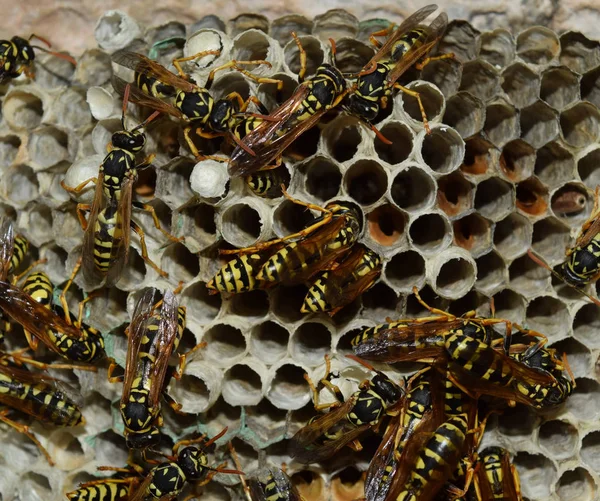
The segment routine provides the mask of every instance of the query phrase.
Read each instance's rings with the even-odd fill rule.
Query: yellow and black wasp
[[[12,37],[11,40],[0,40],[0,84],[4,83],[9,80],[19,77],[23,73],[29,78],[34,78],[34,72],[32,68],[35,58],[35,49],[43,51],[55,56],[66,60],[75,66],[77,63],[71,56],[57,52],[51,51],[43,47],[31,45],[31,40],[36,39],[50,47],[50,43],[45,39],[37,35],[33,34],[27,39],[17,36]]]
[[[54,463],[48,452],[32,433],[28,426],[18,423],[7,417],[11,409],[23,412],[43,423],[48,423],[58,426],[70,427],[79,425],[85,422],[79,407],[62,391],[56,385],[57,380],[43,373],[34,373],[25,368],[23,364],[31,362],[36,365],[34,361],[22,356],[23,350],[17,353],[10,353],[0,352],[0,404],[8,407],[0,411],[0,421],[8,424],[31,439],[37,446],[52,466]]]
[[[496,446],[491,446],[478,453],[478,461],[479,467],[476,472],[474,479],[475,501],[497,500],[516,501],[522,501],[523,499],[521,494],[519,477],[515,467],[511,462],[509,454],[507,450]]]
[[[358,75],[355,83],[343,105],[345,110],[368,123],[376,118],[382,109],[386,108],[396,89],[416,99],[421,113],[425,130],[430,132],[426,114],[419,93],[398,84],[397,80],[415,63],[424,58],[417,66],[419,70],[426,66],[431,60],[453,58],[454,54],[445,54],[433,57],[426,57],[441,38],[447,27],[448,19],[446,13],[441,13],[428,25],[419,25],[438,8],[436,4],[423,7],[408,18],[390,34],[391,28],[372,34],[371,41],[379,49]],[[376,39],[382,36],[389,36],[383,45]]]
[[[282,186],[284,189],[289,185],[290,177],[285,165],[282,165],[277,168],[255,172],[245,177],[246,184],[253,193],[264,198],[277,198],[283,195]],[[254,124],[257,125],[259,119],[254,118]],[[244,136],[240,136],[241,140]]]
[[[191,151],[197,160],[209,158],[224,161],[223,157],[204,156],[199,152],[189,134],[195,126],[199,137],[210,138],[226,136],[237,144],[241,144],[239,138],[244,136],[266,117],[266,115],[247,113],[247,109],[250,103],[256,103],[260,111],[267,112],[257,98],[251,97],[244,101],[239,92],[232,92],[223,98],[215,100],[209,91],[216,72],[232,67],[260,83],[276,83],[281,86],[280,80],[258,77],[240,67],[240,65],[271,64],[266,61],[231,61],[211,71],[204,87],[192,83],[181,69],[180,62],[218,53],[214,51],[206,51],[189,57],[173,60],[180,76],[172,73],[158,63],[140,54],[128,51],[120,51],[111,56],[115,63],[134,70],[135,85],[131,90],[131,101],[135,103],[173,116],[185,122],[184,136]],[[120,95],[124,94],[127,83],[118,77],[113,76],[113,86]],[[172,98],[172,103],[165,100]]]
[[[250,501],[303,501],[304,499],[296,488],[287,474],[282,470],[278,468],[266,468],[253,475],[248,479]]]
[[[293,284],[305,282],[322,270],[327,269],[355,243],[361,230],[362,222],[360,213],[354,205],[346,202],[331,202],[325,208],[292,199],[284,191],[284,195],[294,202],[323,213],[305,229],[282,238],[260,243],[248,248],[221,251],[222,255],[237,254],[235,258],[223,266],[211,281],[207,284],[207,288],[222,292],[235,293],[244,292],[258,288],[267,288],[278,283]]]
[[[170,240],[179,241],[161,228],[158,217],[151,205],[137,202],[132,199],[133,185],[140,169],[148,167],[152,162],[154,155],[147,156],[141,163],[136,164],[136,154],[143,150],[146,140],[145,133],[140,130],[158,115],[158,111],[132,130],[127,130],[125,124],[125,114],[128,101],[128,92],[124,93],[122,123],[123,130],[114,133],[111,140],[111,150],[100,165],[98,177],[89,179],[74,187],[68,187],[61,181],[63,188],[69,192],[79,194],[91,181],[97,186],[92,204],[78,204],[77,209],[79,220],[85,232],[82,252],[83,270],[86,280],[93,288],[112,285],[118,281],[128,260],[130,243],[130,231],[133,230],[140,238],[142,257],[161,277],[168,274],[151,260],[148,254],[143,230],[131,217],[132,206],[150,213],[158,230],[162,231]],[[84,212],[90,212],[86,222]]]
[[[323,272],[310,288],[300,311],[304,313],[324,311],[333,316],[346,305],[350,303],[373,285],[380,276],[382,268],[382,262],[380,256],[372,250],[360,245],[356,245],[333,270]]]
[[[69,501],[128,501],[130,493],[135,492],[135,490],[142,480],[140,476],[144,470],[136,465],[135,467],[124,468],[102,467],[97,468],[101,471],[115,471],[119,474],[114,477],[105,478],[94,480],[80,484],[79,488],[65,494]]]
[[[6,280],[6,275],[17,261],[22,261],[23,241],[13,248],[15,240],[12,224],[6,219],[0,227],[1,234],[0,265],[2,272],[0,283],[0,307],[5,315],[22,326],[32,348],[37,347],[37,340],[42,342],[55,353],[72,362],[95,362],[105,355],[103,337],[97,330],[81,322],[82,308],[78,321],[73,322],[68,311],[66,292],[72,282],[74,274],[70,279],[60,295],[62,308],[52,304],[54,287],[47,275],[41,272],[34,273],[28,276],[21,288],[17,286],[18,276],[9,281]],[[77,366],[94,370],[90,367]],[[15,260],[14,256],[21,256]]]
[[[344,75],[334,66],[325,62],[320,65],[313,76],[304,80],[306,69],[306,54],[297,36],[291,33],[300,50],[301,69],[298,76],[300,83],[293,95],[269,114],[263,121],[246,134],[231,154],[228,170],[232,177],[245,176],[279,165],[283,151],[301,135],[315,125],[324,114],[341,103],[348,91]]]
[[[331,373],[329,357],[326,356],[326,374],[316,387],[308,375],[304,375],[311,388],[315,410],[320,412],[329,411],[321,416],[313,419],[304,427],[296,433],[291,440],[290,455],[298,461],[306,463],[318,462],[328,458],[348,445],[360,450],[359,437],[367,431],[379,425],[384,416],[398,412],[403,401],[404,393],[403,387],[369,365],[349,355],[349,356],[375,373],[374,377],[361,383],[357,391],[345,400],[341,390],[329,380],[335,375]],[[326,386],[335,396],[335,403],[319,404],[319,391]]]
[[[557,271],[551,268],[542,258],[538,256],[530,249],[527,253],[533,261],[547,269],[559,279],[587,296],[595,303],[600,305],[600,301],[587,293],[582,289],[587,285],[594,282],[600,278],[600,186],[595,189],[594,205],[588,220],[583,224],[574,246],[566,250],[566,260],[560,264]]]
[[[137,302],[128,333],[128,345],[120,410],[125,427],[124,434],[129,448],[146,449],[159,443],[162,420],[160,399],[166,383],[169,367],[169,359],[176,351],[185,327],[186,307],[179,307],[174,293],[167,290],[162,300],[158,301],[156,289],[148,289]],[[174,377],[179,377],[185,361],[185,355],[181,355],[179,368]],[[115,365],[109,367],[109,377],[113,381],[112,375]],[[170,405],[177,409],[177,404],[169,401]]]

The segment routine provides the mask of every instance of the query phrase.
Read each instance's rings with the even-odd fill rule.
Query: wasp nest
[[[254,196],[240,179],[228,180],[226,165],[209,160],[196,164],[183,145],[179,124],[168,119],[149,129],[148,152],[156,152],[155,168],[141,173],[136,196],[151,203],[164,225],[186,241],[167,245],[146,214],[135,215],[147,233],[150,257],[170,274],[167,282],[144,264],[136,237],[125,276],[92,311],[89,322],[105,332],[108,354],[123,366],[126,344],[123,332],[135,301],[144,287],[173,288],[182,280],[181,301],[189,311],[183,346],[208,343],[187,366],[182,381],[170,383],[169,391],[189,415],[181,416],[166,409],[164,433],[174,440],[195,430],[215,434],[226,425],[246,472],[256,469],[260,450],[274,463],[289,462],[285,441],[314,413],[304,372],[317,379],[323,374],[323,355],[332,353],[338,368],[345,366],[351,338],[361,329],[391,318],[423,314],[411,291],[417,285],[427,302],[459,314],[495,302],[496,315],[546,333],[550,345],[567,354],[578,385],[562,409],[540,415],[520,405],[489,422],[483,445],[495,443],[510,449],[521,477],[523,494],[531,500],[597,500],[600,477],[600,386],[596,367],[600,346],[598,307],[551,280],[549,272],[533,263],[525,252],[531,247],[552,266],[564,259],[564,251],[593,208],[590,193],[600,182],[600,44],[572,31],[559,36],[544,27],[532,27],[516,35],[502,29],[480,33],[465,21],[452,21],[437,51],[455,53],[456,59],[431,62],[421,74],[409,72],[407,86],[420,92],[431,124],[431,134],[425,134],[416,100],[399,92],[378,128],[394,143],[386,145],[354,119],[342,114],[301,137],[293,158],[285,157],[291,196],[322,205],[333,199],[355,202],[365,216],[361,241],[384,257],[383,276],[373,288],[334,317],[300,314],[306,286],[282,287],[225,298],[207,293],[206,284],[220,267],[216,249],[223,241],[239,247],[299,230],[311,215],[283,198],[265,199]],[[328,37],[337,41],[337,64],[346,72],[357,72],[374,53],[367,37],[386,23],[358,20],[346,11],[331,11],[312,20],[290,15],[270,22],[260,15],[242,15],[227,22],[211,16],[189,26],[174,22],[145,30],[121,12],[109,12],[96,24],[98,47],[84,52],[75,69],[66,61],[39,54],[35,81],[16,81],[4,89],[0,127],[1,211],[17,221],[17,230],[30,240],[54,282],[66,280],[80,251],[82,235],[73,202],[60,186],[61,179],[71,186],[96,175],[112,133],[120,128],[120,101],[110,86],[112,52],[124,48],[147,53],[151,48],[160,62],[168,66],[172,58],[215,48],[221,55],[188,64],[187,71],[201,83],[210,69],[231,59],[269,61],[251,70],[257,75],[282,79],[286,98],[297,85],[298,50],[289,33],[295,30],[308,54],[308,76],[330,55]],[[121,385],[107,383],[105,373],[76,372],[88,425],[76,432],[32,426],[58,465],[51,469],[26,438],[2,427],[0,492],[3,500],[60,500],[81,481],[93,479],[98,465],[122,465],[128,457],[117,407]],[[367,453],[340,457],[338,466],[327,474],[315,467],[299,476],[308,499],[355,499],[361,495],[359,479],[370,458]],[[275,105],[275,85],[258,84],[237,72],[218,73],[213,90],[217,96],[234,91],[256,96],[268,107]],[[223,475],[207,486],[202,500],[241,499],[238,476]],[[126,121],[138,119],[131,105]],[[80,200],[91,200],[92,188]]]

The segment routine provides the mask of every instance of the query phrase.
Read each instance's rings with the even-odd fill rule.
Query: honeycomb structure
[[[154,168],[142,172],[135,192],[153,205],[165,227],[185,242],[167,243],[146,213],[134,214],[147,233],[151,258],[170,274],[166,281],[142,261],[136,237],[124,278],[101,299],[92,301],[88,321],[105,333],[108,355],[124,366],[126,343],[124,332],[134,304],[145,287],[174,288],[182,280],[181,303],[187,306],[188,322],[182,344],[188,348],[203,340],[208,344],[188,363],[182,380],[171,382],[168,393],[183,405],[184,417],[165,408],[164,434],[173,440],[195,431],[215,434],[228,425],[225,440],[233,440],[245,471],[254,471],[265,456],[276,465],[286,461],[308,500],[355,499],[361,496],[360,471],[365,469],[374,449],[340,455],[327,470],[289,463],[285,442],[314,413],[304,372],[318,379],[324,372],[324,354],[331,353],[342,372],[342,390],[350,392],[365,374],[343,356],[350,352],[350,339],[359,331],[386,319],[424,314],[411,291],[416,285],[427,302],[457,314],[479,308],[487,312],[493,297],[497,315],[547,334],[550,345],[567,354],[578,386],[562,408],[541,414],[519,405],[490,420],[482,446],[498,444],[510,449],[521,478],[523,495],[530,500],[594,500],[600,496],[600,374],[598,370],[600,309],[558,281],[525,254],[530,246],[552,266],[558,264],[593,207],[592,191],[600,182],[600,44],[572,31],[559,35],[539,25],[514,35],[503,29],[480,33],[465,21],[451,21],[437,51],[455,53],[456,59],[431,62],[421,73],[410,70],[401,81],[421,93],[432,131],[426,135],[415,99],[399,93],[378,128],[394,143],[386,146],[354,118],[342,114],[301,136],[292,159],[285,158],[291,196],[321,205],[333,200],[348,200],[361,208],[364,218],[361,242],[381,255],[385,264],[379,283],[335,316],[300,314],[306,286],[282,287],[227,297],[209,295],[205,286],[221,265],[216,250],[224,245],[239,247],[298,230],[311,215],[282,197],[268,200],[253,195],[241,179],[228,179],[225,164],[209,160],[196,164],[183,144],[180,124],[165,118],[149,128],[146,152],[157,152]],[[112,133],[120,128],[120,100],[112,90],[110,53],[125,48],[141,52],[156,51],[160,62],[168,66],[173,57],[216,48],[222,53],[188,64],[186,70],[201,84],[213,67],[229,60],[266,59],[271,65],[251,68],[256,75],[283,79],[286,98],[297,85],[298,50],[289,33],[295,30],[307,52],[309,76],[322,61],[330,61],[329,37],[336,39],[338,66],[345,72],[357,72],[373,54],[368,35],[388,24],[382,20],[360,21],[346,11],[335,10],[312,19],[292,15],[270,21],[260,15],[245,14],[225,22],[211,15],[190,26],[175,22],[145,29],[120,11],[107,12],[96,25],[97,47],[85,52],[74,69],[67,61],[38,54],[35,81],[18,80],[3,88],[0,128],[0,213],[16,220],[16,229],[33,243],[32,258],[47,258],[45,269],[56,284],[65,281],[79,255],[82,237],[74,202],[60,186],[61,179],[71,186],[96,175]],[[52,469],[27,439],[0,425],[1,500],[60,500],[80,482],[95,478],[97,465],[123,465],[128,457],[117,407],[121,385],[108,383],[104,369],[95,373],[76,371],[72,383],[80,389],[87,426],[76,430],[47,428],[35,422],[33,429],[57,463]],[[219,73],[212,90],[217,97],[236,90],[244,96],[255,95],[270,109],[275,105],[275,86],[253,81],[236,71]],[[243,499],[238,476],[220,475],[203,489],[202,501]],[[384,367],[392,377],[411,373],[415,365]],[[141,121],[140,110],[129,106],[128,125]],[[198,141],[202,151],[214,151],[215,145]],[[93,187],[78,199],[91,200]]]

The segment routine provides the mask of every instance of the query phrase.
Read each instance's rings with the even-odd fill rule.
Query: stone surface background
[[[85,48],[95,46],[94,26],[104,11],[111,9],[120,9],[133,16],[143,25],[157,25],[163,22],[174,20],[190,24],[206,15],[216,14],[226,20],[242,13],[255,12],[273,18],[292,13],[302,14],[310,18],[334,8],[346,8],[361,20],[380,17],[396,21],[402,19],[419,8],[431,2],[431,0],[410,1],[402,0],[374,2],[367,0],[323,0],[319,2],[299,0],[278,1],[274,0],[161,0],[155,3],[144,0],[30,0],[24,2],[1,0],[0,37],[8,38],[16,33],[23,35],[33,32],[46,36],[59,48],[67,49],[74,55],[81,54]],[[546,26],[559,33],[565,30],[579,30],[591,39],[600,39],[600,3],[596,0],[512,0],[477,2],[470,0],[438,0],[437,4],[447,11],[450,19],[464,19],[480,30],[502,27],[518,32],[525,27],[537,24]]]

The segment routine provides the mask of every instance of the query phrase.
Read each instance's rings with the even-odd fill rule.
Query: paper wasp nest
[[[490,421],[483,444],[498,443],[514,453],[524,495],[531,500],[597,500],[600,478],[600,385],[596,366],[600,349],[600,311],[556,282],[525,255],[530,245],[553,266],[563,260],[565,248],[592,210],[590,193],[600,182],[600,44],[572,31],[560,36],[541,26],[514,35],[502,29],[480,33],[465,21],[452,21],[438,51],[455,53],[457,59],[432,62],[421,74],[409,72],[408,87],[420,91],[433,131],[426,136],[415,100],[399,93],[388,117],[376,125],[394,144],[387,146],[359,123],[342,114],[301,137],[294,160],[285,160],[291,176],[289,192],[297,198],[323,205],[332,199],[345,199],[360,205],[365,219],[361,241],[384,256],[384,273],[376,286],[332,319],[325,315],[306,316],[299,313],[306,287],[282,287],[225,298],[208,295],[205,285],[219,267],[215,245],[222,239],[237,247],[300,229],[309,216],[304,209],[280,198],[272,200],[255,197],[240,179],[228,181],[225,164],[208,161],[196,165],[183,148],[177,153],[182,136],[177,123],[167,119],[150,128],[147,152],[157,152],[155,177],[151,168],[141,175],[138,197],[153,193],[152,203],[166,227],[186,242],[167,245],[146,214],[135,215],[147,232],[151,258],[170,274],[168,282],[144,265],[135,236],[130,264],[120,285],[109,292],[108,303],[93,305],[90,322],[107,334],[107,352],[123,365],[126,346],[123,334],[134,301],[145,286],[172,287],[185,281],[181,299],[188,309],[188,326],[182,343],[187,349],[203,339],[207,344],[187,366],[183,380],[170,385],[170,393],[191,414],[182,418],[165,408],[165,434],[175,439],[193,431],[217,432],[226,425],[246,471],[256,469],[259,449],[274,463],[289,462],[284,441],[314,413],[303,373],[319,378],[323,373],[323,355],[333,352],[338,367],[343,366],[351,337],[360,329],[391,318],[423,314],[410,291],[417,285],[428,302],[457,314],[495,302],[496,314],[547,334],[550,346],[567,353],[578,386],[562,409],[541,416],[521,405]],[[35,82],[14,82],[4,91],[0,126],[1,208],[48,261],[45,268],[56,283],[67,279],[83,239],[74,204],[58,184],[64,178],[72,186],[96,174],[112,132],[120,128],[120,102],[110,86],[110,53],[123,47],[146,52],[159,40],[188,37],[182,54],[220,48],[221,56],[203,65],[188,65],[189,72],[202,83],[210,68],[232,59],[267,59],[273,67],[257,66],[253,73],[283,79],[286,98],[297,85],[298,51],[289,34],[296,30],[308,54],[308,75],[329,55],[328,37],[337,39],[337,63],[345,72],[358,71],[374,53],[367,37],[386,24],[376,20],[361,22],[345,11],[332,11],[312,20],[292,15],[269,22],[260,15],[242,15],[226,23],[210,16],[189,27],[176,22],[145,30],[120,12],[109,12],[97,23],[96,36],[100,48],[86,51],[75,70],[65,61],[39,55]],[[75,432],[32,426],[58,464],[52,470],[27,439],[2,428],[0,492],[3,500],[63,499],[64,492],[91,478],[97,465],[123,466],[127,456],[117,407],[121,385],[107,383],[105,371],[77,374],[85,404],[86,429]],[[354,499],[360,496],[359,472],[371,458],[365,451],[326,474],[314,466],[310,499]],[[270,108],[274,103],[274,85],[258,85],[236,72],[218,73],[214,93],[256,95]],[[222,475],[207,487],[201,500],[241,499],[238,477]],[[166,65],[182,52],[175,44],[161,48],[159,61]],[[560,212],[564,200],[579,200],[580,210]],[[131,105],[127,124],[140,122]]]

